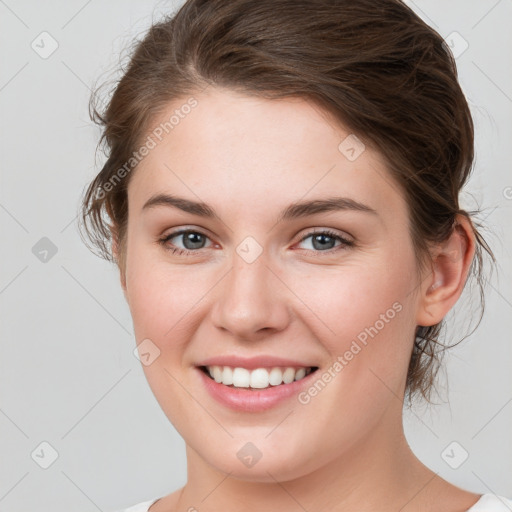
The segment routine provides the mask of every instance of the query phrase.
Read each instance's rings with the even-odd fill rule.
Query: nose
[[[227,331],[235,338],[243,340],[256,340],[275,332],[283,331],[290,322],[290,299],[286,293],[286,287],[276,274],[268,265],[262,254],[256,261],[249,263],[235,255],[233,266],[229,272],[219,285],[217,296],[213,303],[211,317],[215,326],[222,330]]]

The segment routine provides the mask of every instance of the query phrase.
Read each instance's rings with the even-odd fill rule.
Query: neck
[[[188,481],[180,496],[178,510],[200,510],[205,507],[211,512],[231,510],[243,503],[243,511],[279,510],[283,512],[292,512],[301,508],[309,511],[324,510],[351,512],[399,510],[426,510],[432,508],[426,506],[432,499],[432,491],[438,482],[437,475],[427,468],[415,457],[406,441],[403,430],[401,404],[397,401],[400,410],[391,411],[368,435],[339,456],[330,460],[318,469],[303,476],[280,483],[277,475],[273,475],[271,483],[236,479],[217,470],[205,462],[191,447],[187,446]]]

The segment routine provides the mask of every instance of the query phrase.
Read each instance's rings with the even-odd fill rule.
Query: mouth
[[[250,390],[262,390],[287,385],[303,379],[318,369],[318,367],[263,367],[252,369],[238,367],[211,365],[213,366],[199,366],[198,368],[212,380],[227,387]]]

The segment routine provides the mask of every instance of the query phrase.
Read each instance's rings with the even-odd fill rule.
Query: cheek
[[[376,426],[387,409],[401,408],[399,397],[402,393],[406,378],[414,329],[414,281],[416,277],[413,256],[409,259],[403,257],[395,263],[390,259],[377,265],[356,266],[337,271],[326,277],[322,277],[322,271],[302,283],[298,294],[319,318],[309,323],[309,327],[316,325],[315,335],[329,354],[329,360],[319,373],[316,381],[298,398],[309,418],[314,415],[320,424],[331,424],[338,446],[346,447]],[[318,438],[316,448],[318,452],[327,452],[328,440]]]
[[[186,427],[190,412],[190,400],[181,383],[182,379],[179,373],[191,335],[197,327],[198,319],[195,313],[208,289],[207,278],[211,271],[201,270],[193,265],[180,267],[171,265],[160,256],[156,257],[154,252],[142,247],[132,247],[128,253],[126,272],[127,294],[137,345],[148,338],[158,349],[158,356],[149,364],[142,367],[149,385],[165,413],[169,415],[169,419],[180,431]]]
[[[174,266],[165,261],[161,256],[157,257],[149,250],[135,248],[128,253],[126,274],[127,290],[127,296],[132,317],[137,341],[150,336],[158,346],[166,339],[176,338],[172,332],[180,332],[189,321],[194,308],[205,294],[207,290],[207,277],[212,272],[207,269],[194,266]]]
[[[340,386],[341,391],[350,389],[353,397],[355,388],[360,393],[369,395],[376,392],[376,387],[385,393],[389,393],[379,380],[379,376],[392,389],[399,391],[407,371],[415,325],[415,303],[414,284],[417,278],[414,256],[412,251],[403,251],[398,260],[393,253],[375,263],[349,265],[332,269],[319,268],[303,280],[296,280],[295,292],[314,314],[308,324],[329,354],[331,363],[338,361],[340,365],[333,371],[336,375],[334,388]]]

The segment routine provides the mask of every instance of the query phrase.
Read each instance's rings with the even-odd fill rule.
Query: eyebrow
[[[366,205],[350,198],[342,197],[330,197],[330,198],[310,200],[293,203],[284,209],[279,216],[277,222],[310,216],[311,215],[333,211],[356,211],[378,215],[377,211]],[[219,217],[213,208],[203,202],[199,202],[168,194],[157,194],[149,199],[143,206],[142,210],[145,210],[160,206],[174,207],[191,214],[207,218]]]

